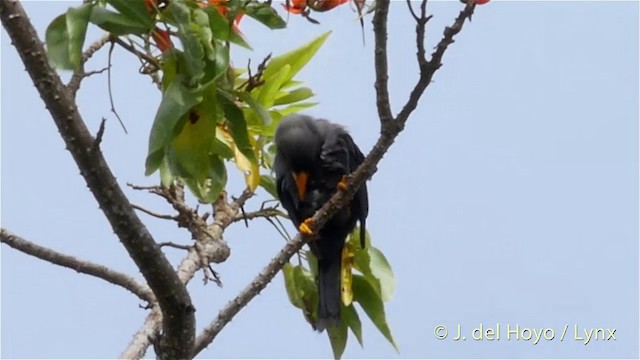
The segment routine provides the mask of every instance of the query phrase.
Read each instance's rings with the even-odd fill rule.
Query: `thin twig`
[[[189,250],[194,246],[189,245],[175,244],[177,243],[169,242],[162,242],[158,244],[160,248],[165,247],[169,247],[184,250]]]
[[[419,20],[419,18],[415,12],[412,6],[411,1],[412,0],[406,0],[407,4],[407,5],[412,16],[417,23]]]
[[[145,213],[148,215],[161,219],[168,220],[177,220],[177,216],[162,214],[149,210],[141,206],[132,203],[131,206],[135,209]]]
[[[286,228],[282,223],[279,218],[280,217],[275,217],[274,219],[279,225],[281,229],[282,229],[286,236],[287,241],[291,241],[292,237],[291,236],[286,229]]]
[[[265,218],[278,232],[283,238],[286,241],[290,241],[291,239],[287,234],[280,229],[274,220],[268,217],[266,218]]]
[[[95,147],[99,147],[101,143],[104,133],[105,130],[106,118],[102,117],[101,124],[100,122],[99,128],[94,141],[94,145]]]
[[[133,46],[129,44],[128,44],[118,37],[114,37],[113,36],[112,41],[119,45],[126,50],[131,53],[138,57],[143,59],[152,64],[158,68],[160,68],[160,63],[159,65],[158,60],[153,57],[146,54],[138,50]]]
[[[249,224],[246,213],[243,206],[240,207],[241,216],[240,220],[243,220],[246,228],[250,227],[249,226]]]
[[[114,47],[114,42],[112,42],[109,49],[108,58],[108,70],[107,74],[108,86],[108,91],[111,109],[114,114],[118,120],[125,133],[128,134],[127,130],[123,122],[115,108],[113,99],[112,86],[111,76],[112,70],[112,55]]]
[[[54,264],[74,270],[80,273],[96,277],[123,288],[134,294],[142,300],[150,304],[156,302],[155,297],[149,288],[127,275],[116,271],[104,266],[76,258],[36,244],[16,235],[1,227],[0,232],[0,241],[17,250],[24,253]]]
[[[97,72],[85,72],[84,64],[100,49],[109,41],[109,35],[106,35],[101,38],[88,47],[86,51],[82,55],[80,65],[74,72],[71,79],[67,85],[67,88],[74,98],[79,89],[83,79]]]
[[[95,70],[89,71],[83,74],[83,77],[89,77],[93,75],[100,74],[106,71],[108,71],[108,67],[104,67],[104,68],[97,70]]]
[[[249,92],[265,83],[262,78],[264,71],[266,68],[267,62],[271,59],[272,54],[268,54],[258,66],[256,74],[252,75],[251,70],[251,60],[249,59],[247,67],[248,79],[243,83],[239,87],[240,89],[244,87],[244,91]]]
[[[207,285],[209,281],[213,281],[217,286],[222,288],[223,286],[219,273],[214,270],[212,266],[209,264],[207,265],[202,267],[203,273],[204,273],[203,280],[204,285]]]
[[[152,78],[152,82],[154,82],[161,91],[162,89],[162,84],[157,71],[158,67],[157,66],[160,64],[156,64],[156,67],[155,66],[156,71],[153,71],[149,72],[149,76]],[[151,48],[152,43],[149,39],[149,35],[145,35],[144,38],[144,48],[146,55],[152,58],[154,58]]]
[[[418,60],[421,65],[420,70],[420,76],[405,105],[398,114],[396,120],[396,125],[401,131],[409,116],[415,109],[426,88],[430,84],[434,74],[442,65],[442,58],[449,45],[454,42],[453,37],[461,31],[465,21],[471,17],[475,8],[475,0],[469,0],[462,11],[459,14],[452,25],[445,27],[442,38],[436,47],[436,50],[432,53],[430,61],[422,62],[420,56]],[[430,17],[426,17],[422,27],[419,23],[417,28],[422,29],[422,40],[424,39],[424,33],[426,23]],[[420,41],[417,46],[423,45],[424,41]],[[422,16],[425,17],[425,10],[422,10]],[[420,37],[420,32],[417,36]]]
[[[209,267],[208,265],[210,271],[213,276],[213,279],[216,284],[217,285],[222,288],[223,286],[219,273],[214,270],[210,264]]]
[[[140,185],[136,185],[131,183],[127,183],[126,185],[134,190],[138,190],[142,191],[143,190],[151,192],[159,191],[158,192],[162,191],[162,187],[156,185],[146,186]]]
[[[242,214],[235,217],[234,222],[252,220],[258,218],[265,218],[276,217],[280,216],[288,219],[288,215],[274,207],[269,207],[271,208],[267,208],[251,212],[246,213],[242,213]]]

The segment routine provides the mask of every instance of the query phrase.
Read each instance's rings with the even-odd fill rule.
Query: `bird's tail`
[[[341,296],[341,280],[340,275],[341,269],[340,260],[340,256],[334,259],[324,259],[318,261],[318,295],[319,299],[318,306],[318,317],[316,326],[316,330],[321,332],[326,328],[339,326],[340,322]]]

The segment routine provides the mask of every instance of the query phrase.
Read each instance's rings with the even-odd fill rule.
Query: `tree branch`
[[[240,214],[235,217],[234,222],[248,220],[252,220],[258,218],[267,218],[280,216],[281,217],[288,218],[288,215],[282,211],[274,207],[270,207],[250,212],[244,214]]]
[[[385,0],[376,0],[375,4],[376,8],[373,20],[374,32],[374,59],[376,79],[374,86],[376,91],[377,107],[380,120],[383,125],[393,121],[393,117],[390,105],[388,89],[388,72],[387,49],[387,21],[389,6],[389,1]]]
[[[79,113],[71,92],[65,87],[56,73],[50,66],[43,46],[19,1],[15,0],[0,0],[0,19],[51,115],[88,186],[118,237],[140,270],[157,299],[163,315],[163,337],[160,343],[160,358],[184,359],[192,357],[195,331],[195,311],[188,292],[169,262],[144,225],[137,216],[116,180]]]
[[[183,186],[175,184],[168,188],[160,186],[142,187],[129,184],[130,187],[137,190],[146,190],[163,198],[179,213],[171,218],[177,222],[179,227],[185,228],[191,233],[192,237],[196,242],[196,247],[201,253],[201,258],[202,266],[208,266],[210,262],[220,263],[225,261],[230,254],[230,250],[226,242],[220,237],[213,235],[213,228],[214,224],[207,224],[204,216],[200,216],[197,211],[191,208],[185,201]],[[230,209],[223,192],[214,204],[216,211],[216,216],[227,216]],[[147,211],[148,214],[156,216],[158,214],[152,214]]]
[[[96,72],[92,72],[86,73],[85,71],[84,64],[100,49],[109,41],[109,35],[105,35],[91,45],[89,47],[82,55],[80,64],[81,64],[79,68],[75,70],[70,81],[67,86],[67,87],[74,98],[76,94],[80,87],[82,80],[87,77]]]
[[[397,127],[401,130],[406,122],[411,113],[415,110],[420,99],[429,84],[430,84],[434,74],[442,65],[442,58],[449,45],[454,42],[453,37],[461,31],[465,21],[471,18],[475,8],[475,0],[468,0],[464,8],[459,14],[451,26],[445,27],[443,37],[438,44],[429,61],[424,60],[424,32],[426,27],[426,23],[430,17],[425,17],[425,12],[423,9],[421,14],[424,21],[416,24],[418,53],[418,60],[420,67],[420,75],[419,79],[411,93],[409,99],[396,118]]]
[[[10,232],[4,228],[0,228],[0,241],[17,250],[24,253],[54,264],[74,270],[78,272],[96,277],[123,288],[138,296],[142,300],[152,305],[155,301],[155,297],[149,288],[127,275],[116,271],[104,266],[63,254],[51,249],[38,245]]]
[[[391,116],[389,104],[387,82],[386,43],[387,21],[389,0],[378,0],[376,12],[373,20],[375,37],[376,81],[376,95],[382,130],[381,136],[363,162],[354,173],[350,175],[346,190],[337,192],[313,217],[314,226],[312,230],[321,228],[330,217],[334,214],[352,198],[359,187],[375,173],[377,165],[402,130],[408,117],[415,108],[423,92],[437,68],[421,69],[420,78],[401,114],[394,120]],[[292,256],[310,239],[299,234],[294,240],[286,244],[283,248],[239,295],[228,303],[196,339],[194,356],[206,348],[215,338],[220,331],[232,320],[235,315],[266,287]],[[473,1],[469,1],[452,26],[445,29],[445,34],[440,43],[447,44],[437,49],[440,60],[447,47],[452,41],[452,37],[459,32],[465,20],[472,15],[475,5]]]
[[[206,226],[207,235],[201,239],[205,239],[205,245],[195,246],[189,249],[187,255],[179,265],[177,271],[180,281],[186,284],[191,280],[196,272],[203,267],[202,257],[214,258],[216,253],[224,249],[230,251],[223,239],[224,230],[235,220],[240,208],[254,194],[247,189],[239,197],[230,203],[226,203],[226,197],[221,197],[216,204],[213,224]],[[144,324],[134,335],[130,343],[119,357],[125,359],[139,359],[143,357],[147,349],[157,337],[162,319],[162,315],[155,307],[145,320]],[[192,210],[188,208],[181,208],[187,204],[174,203],[176,195],[173,200],[168,200],[180,214],[187,214]],[[153,193],[165,191],[157,187],[140,187],[129,185],[136,189],[148,190]],[[196,244],[202,244],[196,239],[202,235],[194,234],[202,234],[200,230],[188,228],[196,240]],[[192,217],[190,221],[199,221]],[[228,251],[225,256],[230,256]],[[196,355],[195,351],[192,356]]]

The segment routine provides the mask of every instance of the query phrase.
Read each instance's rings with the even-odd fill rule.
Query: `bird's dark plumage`
[[[306,219],[311,217],[338,190],[338,184],[344,176],[353,172],[364,161],[364,156],[346,130],[341,126],[322,119],[314,119],[308,116],[295,114],[283,119],[276,130],[275,141],[277,150],[274,164],[279,198],[295,226],[299,227]],[[328,327],[337,326],[340,321],[341,295],[341,257],[346,238],[359,220],[361,228],[361,243],[364,248],[365,223],[368,212],[368,198],[366,184],[362,184],[351,201],[328,221],[316,234],[315,238],[309,244],[311,250],[318,260],[318,276],[317,280],[319,296],[317,330],[321,331]]]

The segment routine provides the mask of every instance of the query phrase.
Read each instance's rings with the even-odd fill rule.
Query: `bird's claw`
[[[344,175],[338,183],[338,185],[337,186],[339,190],[344,191],[347,189],[348,177],[347,175]]]
[[[299,226],[299,230],[303,235],[310,236],[314,235],[312,228],[314,227],[314,223],[312,218],[308,218],[302,222]]]

